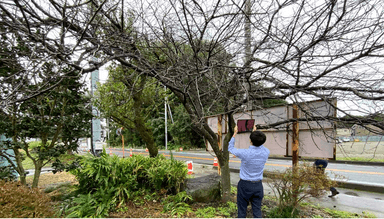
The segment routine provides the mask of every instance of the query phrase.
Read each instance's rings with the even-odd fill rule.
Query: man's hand
[[[257,129],[255,124],[253,127],[253,131],[256,131]]]
[[[238,126],[236,125],[234,129],[234,132],[233,137],[235,137],[238,132]]]

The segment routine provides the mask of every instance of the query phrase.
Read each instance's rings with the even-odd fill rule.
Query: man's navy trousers
[[[238,183],[237,192],[238,217],[239,218],[246,218],[247,210],[248,203],[251,202],[253,214],[254,219],[255,218],[260,218],[262,217],[261,210],[261,205],[264,194],[263,189],[263,185],[261,180],[257,181],[249,181],[240,179]]]

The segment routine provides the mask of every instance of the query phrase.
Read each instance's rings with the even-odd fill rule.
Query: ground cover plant
[[[128,159],[121,159],[116,156],[109,156],[104,151],[99,158],[89,155],[81,157],[78,167],[70,172],[76,176],[78,181],[77,190],[78,195],[73,198],[72,202],[65,213],[69,217],[107,217],[110,211],[115,207],[123,206],[129,201],[135,201],[140,195],[150,195],[157,191],[163,191],[162,193],[166,195],[175,194],[179,193],[181,190],[187,175],[187,168],[184,162],[168,159],[161,155],[154,158],[145,157],[140,155],[134,155]]]
[[[36,188],[32,189],[28,187],[21,185],[20,182],[0,180],[0,218],[31,217],[41,218],[48,217],[53,217],[55,214],[54,210],[51,207],[51,199],[47,195],[40,191]]]

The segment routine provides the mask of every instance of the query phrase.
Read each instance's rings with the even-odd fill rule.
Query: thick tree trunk
[[[38,187],[39,179],[39,178],[41,174],[41,170],[43,166],[43,161],[41,160],[37,160],[35,164],[35,170],[34,177],[32,185],[32,188],[36,188]]]
[[[227,152],[221,151],[219,149],[218,143],[216,142],[210,142],[211,145],[214,150],[218,160],[219,166],[220,164],[221,180],[221,200],[222,202],[226,202],[230,200],[230,196],[231,186],[230,179],[229,160],[229,154],[227,150]]]
[[[230,200],[231,185],[230,178],[230,172],[228,159],[223,159],[221,162],[219,158],[219,160],[221,171],[221,187],[222,195],[221,200],[222,202],[226,202]]]
[[[145,125],[145,122],[143,118],[141,113],[142,107],[142,100],[141,102],[142,94],[142,89],[145,89],[144,88],[146,80],[144,74],[143,76],[142,74],[140,83],[142,88],[140,91],[134,93],[133,95],[134,105],[133,103],[134,114],[135,118],[134,119],[135,126],[139,133],[140,137],[142,137],[143,141],[146,142],[150,157],[156,157],[158,154],[158,149],[154,142],[152,130]]]
[[[228,131],[224,139],[223,144],[223,153],[222,151],[223,157],[223,164],[221,168],[222,188],[222,202],[226,202],[230,200],[231,184],[230,176],[229,161],[229,155],[228,146],[233,134],[233,130],[235,123],[232,112],[227,114],[228,118]]]
[[[137,116],[136,116],[134,120],[135,126],[139,133],[140,137],[146,142],[150,157],[156,157],[158,154],[158,149],[154,142],[153,135],[151,130],[145,126],[145,122],[141,116],[139,115]]]

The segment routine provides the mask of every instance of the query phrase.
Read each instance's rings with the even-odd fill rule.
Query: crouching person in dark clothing
[[[321,173],[325,174],[325,170],[328,164],[328,161],[327,160],[323,160],[319,159],[314,162],[314,166],[317,170],[323,172]],[[340,193],[333,187],[330,187],[331,195],[327,196],[329,197],[333,197]]]

